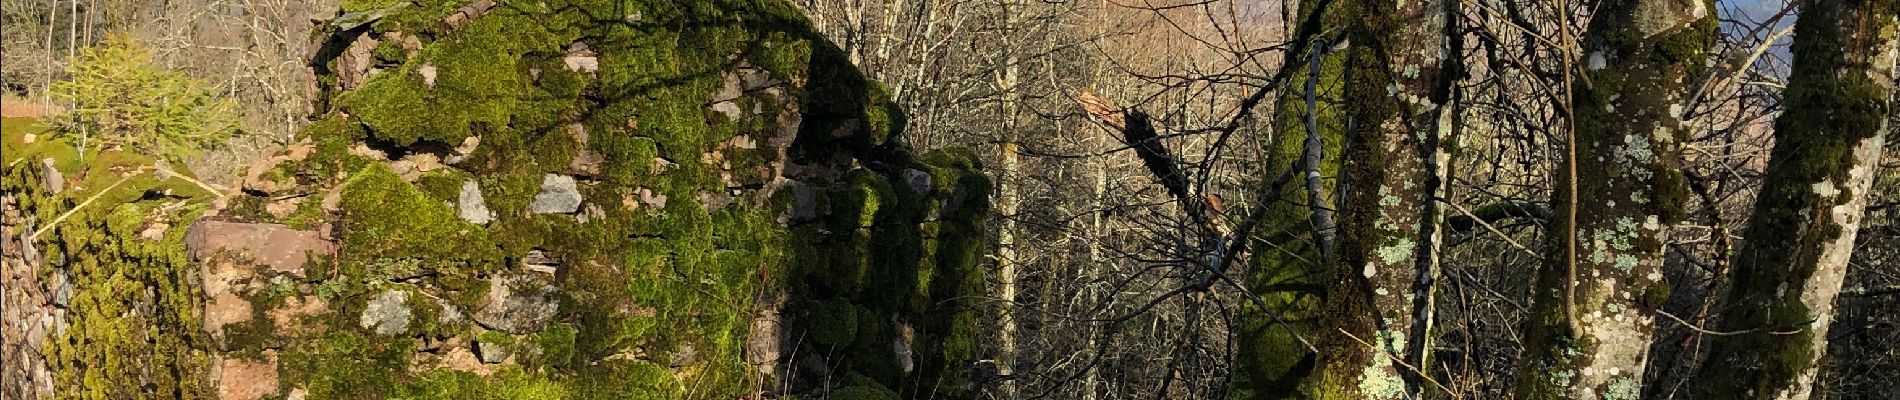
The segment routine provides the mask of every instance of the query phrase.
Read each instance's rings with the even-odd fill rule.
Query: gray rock
[[[597,176],[600,174],[601,166],[607,162],[601,155],[590,150],[582,149],[569,161],[568,168],[569,172],[586,176]]]
[[[589,146],[590,137],[584,125],[579,123],[571,123],[566,126],[566,130],[570,133],[574,140],[578,151],[568,163],[568,172],[586,176],[598,176],[602,165],[606,162],[603,156],[591,150]]]
[[[63,308],[70,308],[72,304],[72,300],[74,293],[74,286],[70,276],[69,270],[61,269],[52,275],[52,283],[50,286],[53,292],[53,304]]]
[[[480,136],[476,135],[471,135],[464,139],[462,143],[455,148],[451,149],[450,153],[443,157],[442,163],[452,165],[457,164],[463,161],[477,149],[480,143]]]
[[[726,193],[706,190],[699,190],[696,194],[700,202],[708,212],[720,210],[731,204],[734,200],[733,196]]]
[[[434,65],[426,63],[416,70],[428,88],[434,88],[437,75],[437,69]]]
[[[587,204],[587,205],[580,214],[576,215],[577,222],[584,224],[594,220],[599,220],[606,217],[605,210],[597,204]]]
[[[666,195],[658,193],[649,188],[642,187],[636,190],[640,203],[646,207],[650,207],[653,210],[663,210],[666,206],[668,199]]]
[[[916,336],[915,330],[911,324],[900,320],[893,316],[892,322],[898,334],[893,337],[893,355],[901,370],[907,374],[914,371],[915,363],[913,349]]]
[[[552,319],[558,308],[557,289],[541,277],[529,276],[498,277],[490,278],[490,287],[473,318],[484,327],[516,334],[530,333],[541,330]]]
[[[477,224],[486,224],[495,218],[495,214],[486,207],[485,200],[477,182],[471,179],[465,181],[460,190],[458,198],[459,218]]]
[[[673,352],[670,358],[669,366],[677,368],[692,364],[698,361],[697,356],[697,348],[689,344],[683,344]]]
[[[744,95],[744,77],[740,74],[727,73],[723,77],[722,87],[717,91],[713,93],[709,103],[729,102],[738,99]],[[735,106],[733,110],[738,110]]]
[[[50,158],[44,158],[41,163],[45,187],[48,192],[52,194],[59,194],[66,186],[63,174],[59,171],[55,165],[54,159]]]
[[[583,43],[576,42],[570,46],[563,59],[564,65],[570,71],[589,73],[593,73],[599,70],[599,63],[597,54],[589,48]]]
[[[734,101],[722,101],[712,105],[711,109],[726,116],[733,121],[739,121],[744,115],[743,110],[740,109]]]
[[[458,307],[445,301],[437,300],[437,303],[440,308],[440,313],[438,322],[444,325],[454,325],[462,323],[468,318],[462,313]]]
[[[217,367],[216,381],[220,400],[258,400],[276,394],[279,390],[278,363],[275,351],[265,351],[261,362],[236,358],[223,358]]]
[[[374,55],[374,50],[380,42],[371,35],[358,35],[356,39],[351,42],[337,61],[337,66],[341,69],[337,70],[338,82],[343,90],[352,90],[362,86],[375,71],[376,61]],[[349,14],[337,20],[351,19]],[[375,17],[380,18],[380,14]]]
[[[544,273],[550,275],[556,274],[562,265],[562,260],[556,256],[540,249],[531,249],[521,260],[524,269],[533,272]]]
[[[555,213],[573,213],[579,210],[582,199],[577,187],[575,179],[570,176],[551,174],[545,174],[541,190],[533,199],[530,205],[531,211],[538,214]]]
[[[794,196],[794,200],[791,210],[791,219],[795,221],[806,221],[813,220],[819,217],[818,203],[819,201],[817,189],[811,185],[800,181],[792,181],[791,185]]]
[[[359,321],[361,326],[382,335],[398,335],[407,331],[411,316],[411,311],[407,304],[408,292],[400,290],[392,290],[381,293],[368,303]]]
[[[785,340],[782,336],[781,324],[779,310],[775,307],[768,307],[753,315],[743,354],[744,359],[747,363],[757,366],[776,365],[781,359],[781,348]]]
[[[931,188],[932,180],[932,176],[927,172],[915,169],[906,169],[901,172],[904,179],[912,191],[920,196],[928,194]]]
[[[20,257],[17,262],[27,263],[29,265],[44,265],[46,261],[42,254],[37,250],[37,246],[29,240],[18,240],[18,245]],[[23,238],[27,234],[26,232],[34,231],[34,224],[29,223],[23,226],[24,228],[19,235]]]
[[[943,198],[941,206],[936,214],[952,214],[961,208],[967,195],[966,191],[960,186],[956,190]]]
[[[741,68],[740,72],[743,90],[750,91],[763,89],[779,85],[784,82],[776,80],[770,75],[769,71],[759,68]]]
[[[492,364],[496,364],[505,362],[514,353],[508,345],[491,342],[477,341],[475,344],[475,352],[477,356],[483,363]]]

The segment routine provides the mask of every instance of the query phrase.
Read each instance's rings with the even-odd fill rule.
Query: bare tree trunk
[[[54,61],[55,48],[54,43],[55,21],[58,0],[48,0],[48,6],[46,13],[45,60],[44,68],[47,72],[43,82],[44,86],[41,95],[42,108],[51,109],[51,86],[58,73]]]
[[[1734,264],[1733,282],[1723,312],[1716,317],[1721,330],[1740,333],[1713,338],[1714,346],[1706,364],[1691,381],[1697,398],[1802,400],[1809,398],[1828,342],[1827,333],[1873,180],[1880,164],[1895,85],[1896,49],[1900,49],[1896,9],[1891,1],[1808,1],[1801,2],[1793,49],[1795,63],[1787,88],[1783,112],[1776,120],[1776,138],[1765,179]]]
[[[1633,399],[1639,397],[1653,329],[1652,311],[1668,296],[1662,273],[1663,250],[1672,224],[1681,217],[1685,194],[1679,149],[1687,128],[1681,118],[1687,101],[1685,82],[1700,75],[1718,23],[1712,0],[1610,0],[1597,4],[1582,46],[1581,72],[1571,84],[1569,115],[1574,127],[1568,161],[1576,166],[1571,186],[1560,185],[1552,197],[1559,215],[1575,215],[1548,225],[1550,245],[1533,292],[1534,302],[1524,328],[1526,339],[1516,390],[1519,399]]]
[[[96,29],[95,14],[97,0],[88,0],[88,5],[86,8],[84,43],[89,45],[93,43],[93,34]]]
[[[69,0],[69,23],[68,48],[68,57],[67,61],[69,64],[78,62],[76,55],[78,21],[79,21],[77,0]],[[82,162],[85,160],[85,155],[88,144],[89,133],[84,124],[81,124],[81,133],[79,143],[78,160]],[[69,110],[77,109],[77,97],[75,92],[74,99],[69,102]]]
[[[998,353],[996,359],[999,374],[1010,378],[999,383],[999,390],[1003,399],[1015,399],[1017,386],[1013,377],[1017,351],[1016,344],[1017,324],[1015,313],[1017,294],[1018,256],[1016,246],[1017,223],[1020,201],[1018,182],[1022,177],[1019,172],[1019,159],[1017,118],[1022,96],[1017,87],[1020,80],[1020,68],[1014,45],[1018,10],[1011,8],[1012,4],[1006,2],[999,5],[1003,16],[1004,64],[996,75],[996,85],[1002,96],[1000,107],[1004,140],[999,147],[1001,175],[997,181],[997,202],[1000,219],[996,258],[998,273]]]
[[[73,62],[76,57],[77,33],[79,19],[78,12],[78,0],[69,0],[69,18],[68,53],[68,62]]]
[[[1441,219],[1434,199],[1440,195],[1445,153],[1437,139],[1449,126],[1446,104],[1453,75],[1446,67],[1452,52],[1445,24],[1451,18],[1449,1],[1368,0],[1359,2],[1358,17],[1349,35],[1347,98],[1358,99],[1347,104],[1349,127],[1343,172],[1348,187],[1341,202],[1338,264],[1326,296],[1326,327],[1320,342],[1321,378],[1309,392],[1317,398],[1388,399],[1408,398],[1424,389],[1422,365],[1403,361],[1430,348],[1429,313],[1414,314],[1431,307],[1431,286]]]
[[[1093,207],[1091,213],[1090,229],[1087,230],[1089,243],[1087,245],[1088,262],[1084,265],[1083,281],[1086,282],[1084,298],[1092,304],[1105,298],[1097,295],[1096,285],[1109,261],[1105,256],[1102,243],[1108,240],[1103,216],[1107,207],[1106,197],[1109,168],[1109,161],[1105,158],[1095,163],[1092,192]],[[1095,400],[1099,398],[1100,372],[1101,366],[1090,368],[1085,372],[1082,397],[1083,400]],[[1097,352],[1098,335],[1088,334],[1087,348]],[[1097,135],[1092,141],[1097,149],[1106,148],[1106,144],[1101,143],[1103,136]]]

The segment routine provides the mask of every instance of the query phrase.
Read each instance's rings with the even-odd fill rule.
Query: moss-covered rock
[[[767,392],[817,397],[833,394],[874,398],[963,397],[974,351],[989,182],[969,151],[949,150],[918,156],[897,144],[905,121],[902,112],[783,0],[718,0],[682,3],[645,0],[349,1],[320,31],[316,60],[320,97],[295,161],[255,167],[271,186],[221,199],[172,180],[136,177],[37,242],[49,257],[42,270],[71,272],[87,315],[73,315],[65,343],[48,351],[53,370],[83,398],[210,396],[223,381],[203,374],[220,358],[277,365],[275,394],[315,399],[424,398],[736,398]],[[249,274],[239,299],[253,311],[214,340],[200,335],[197,269],[182,249],[182,226],[208,208],[220,218],[306,230],[335,244],[335,255],[314,255],[300,274]],[[7,164],[6,192],[33,223],[44,224],[91,192],[47,194],[27,162]],[[60,164],[86,188],[103,188],[139,161],[122,155]],[[559,208],[535,205],[551,180],[574,191]],[[128,373],[122,360],[135,352],[143,364],[171,366],[165,376]],[[485,209],[469,212],[468,197]],[[236,268],[269,268],[241,261]]]
[[[10,266],[4,296],[9,302],[27,298],[44,301],[27,310],[12,302],[3,306],[12,311],[38,314],[17,321],[34,321],[44,329],[22,330],[25,342],[39,343],[37,351],[10,349],[0,362],[27,371],[42,368],[53,392],[36,394],[63,398],[94,399],[209,396],[214,389],[203,381],[210,368],[213,344],[202,330],[199,283],[184,246],[187,223],[212,205],[211,196],[174,176],[154,173],[154,159],[123,152],[91,153],[83,164],[77,161],[75,147],[59,141],[22,141],[25,132],[9,129],[4,139],[8,160],[0,170],[0,260]],[[51,174],[66,176],[67,185],[49,185]],[[54,160],[45,164],[26,160]]]

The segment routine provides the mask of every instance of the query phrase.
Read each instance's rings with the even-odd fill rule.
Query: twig
[[[1482,218],[1479,217],[1465,207],[1454,202],[1437,199],[1441,202],[1450,205],[1465,215],[1470,217],[1477,223],[1487,230],[1495,234],[1509,245],[1525,252],[1533,257],[1541,257],[1539,254],[1516,242],[1507,235]]]
[[[188,176],[174,172],[168,166],[160,169],[166,173],[165,177],[174,177],[182,179],[195,185],[213,194],[220,199],[229,196],[222,188],[209,184]]]
[[[1682,319],[1668,312],[1658,309],[1655,312],[1668,318],[1687,328],[1700,333],[1718,336],[1729,336],[1756,332],[1765,330],[1763,328],[1754,328],[1737,331],[1716,331],[1707,329],[1696,325]],[[1790,335],[1799,333],[1807,328],[1799,328],[1789,331],[1767,331],[1772,335]],[[1797,325],[1809,325],[1818,319],[1811,319]]]
[[[1451,390],[1444,385],[1415,367],[1404,361],[1401,357],[1370,343],[1367,342],[1353,335],[1342,328],[1335,328],[1338,332],[1359,343],[1375,350],[1383,353],[1396,364],[1410,371],[1414,374],[1419,376],[1436,387],[1440,390],[1452,396],[1456,399],[1462,399],[1463,397],[1460,393]]]
[[[1840,296],[1849,297],[1867,297],[1900,294],[1900,285],[1887,285],[1883,286],[1876,286],[1868,287],[1864,286],[1859,288],[1846,290],[1841,293]]]
[[[112,184],[89,197],[73,208],[63,213],[57,217],[47,225],[37,230],[31,235],[27,237],[28,241],[35,240],[39,235],[52,228],[76,212],[130,179],[151,170],[151,166],[142,167],[130,174],[124,176]]]
[[[1326,45],[1323,40],[1315,39],[1310,54],[1309,66],[1310,70],[1304,86],[1305,114],[1303,120],[1307,133],[1304,143],[1300,169],[1304,171],[1306,188],[1307,188],[1315,239],[1320,251],[1322,261],[1329,264],[1336,259],[1337,247],[1334,240],[1336,235],[1333,214],[1324,206],[1326,198],[1320,167],[1323,150],[1322,138],[1317,126],[1316,94],[1319,77],[1322,71],[1322,57],[1325,53]]]

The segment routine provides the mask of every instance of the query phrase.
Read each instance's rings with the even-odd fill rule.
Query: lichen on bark
[[[1775,120],[1775,144],[1768,163],[1766,177],[1735,260],[1734,273],[1723,313],[1717,315],[1718,330],[1741,332],[1712,338],[1714,348],[1691,382],[1692,392],[1699,398],[1804,399],[1811,396],[1833,315],[1833,305],[1847,272],[1847,264],[1880,159],[1894,106],[1896,52],[1900,50],[1900,3],[1890,0],[1800,1],[1801,18],[1795,23],[1794,64],[1784,102],[1784,112]]]
[[[1533,290],[1533,305],[1525,324],[1526,348],[1517,382],[1518,399],[1593,399],[1627,392],[1631,379],[1640,384],[1653,327],[1651,291],[1660,286],[1664,239],[1681,213],[1684,192],[1679,145],[1686,129],[1679,113],[1687,99],[1686,82],[1700,76],[1718,24],[1706,0],[1616,0],[1599,5],[1584,36],[1582,54],[1588,54],[1588,66],[1571,84],[1570,111],[1575,172],[1573,187],[1561,180],[1553,196],[1557,216],[1547,228],[1548,252]]]
[[[1341,178],[1354,185],[1341,195],[1338,264],[1333,269],[1325,298],[1323,327],[1319,337],[1321,378],[1310,392],[1322,398],[1400,399],[1421,392],[1426,382],[1421,374],[1431,342],[1430,314],[1442,217],[1435,199],[1444,195],[1445,153],[1439,129],[1456,75],[1447,24],[1454,6],[1445,1],[1358,1],[1348,34],[1346,97],[1362,100],[1348,103],[1346,111],[1356,128],[1348,131]]]

